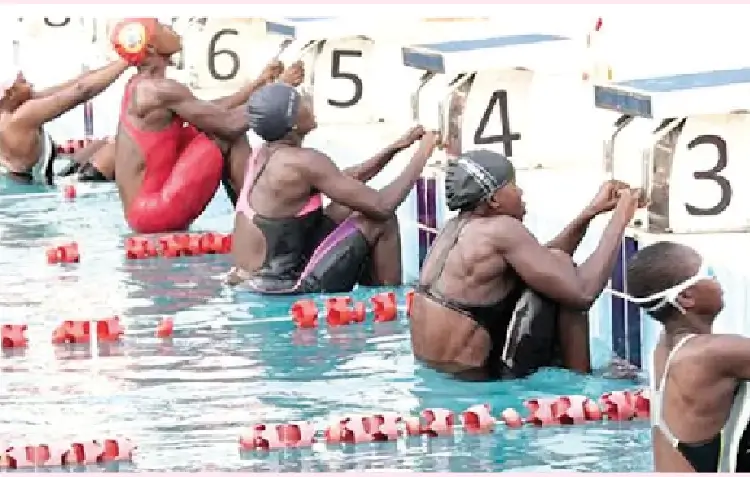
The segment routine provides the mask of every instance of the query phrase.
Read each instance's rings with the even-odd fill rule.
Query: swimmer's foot
[[[613,357],[603,374],[605,378],[620,379],[627,379],[637,381],[641,379],[641,370],[636,366],[624,359],[619,357]]]
[[[227,274],[223,277],[222,282],[226,284],[231,286],[235,286],[243,282],[249,278],[249,274],[243,270],[236,267],[232,267]]]

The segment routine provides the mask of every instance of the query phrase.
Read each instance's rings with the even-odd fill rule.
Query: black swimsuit
[[[43,172],[45,185],[54,185],[54,170],[53,165],[58,156],[57,148],[52,143],[52,151],[48,161]],[[11,179],[19,183],[26,184],[30,184],[34,182],[33,166],[29,171],[22,172],[6,171],[6,175]],[[46,141],[50,139],[42,139]]]
[[[742,426],[743,432],[737,449],[735,469],[726,469],[722,464],[722,458],[726,459],[734,450],[728,448],[724,433],[726,425],[717,434],[710,438],[699,442],[684,442],[676,437],[664,419],[663,413],[668,372],[676,354],[687,342],[697,335],[689,334],[682,337],[669,352],[665,362],[660,382],[653,388],[651,402],[651,410],[652,422],[660,431],[666,440],[683,455],[683,456],[698,473],[714,473],[724,471],[731,471],[743,473],[750,471],[750,457],[748,453],[748,441],[750,441],[750,433],[747,426]],[[732,403],[733,409],[736,403]]]
[[[444,249],[441,256],[437,258],[437,264],[438,270],[431,282],[426,284],[420,283],[417,287],[418,292],[445,307],[451,309],[469,317],[488,332],[492,345],[485,364],[488,373],[493,377],[502,377],[505,373],[500,365],[502,349],[515,305],[523,290],[522,286],[516,286],[507,297],[495,304],[479,305],[462,303],[457,300],[444,296],[435,286],[442,276],[450,252],[457,243],[464,226],[468,223],[468,219],[460,219],[453,232],[452,244]]]
[[[357,283],[369,284],[371,272],[370,245],[351,218],[339,224],[326,215],[322,206],[301,215],[284,218],[270,218],[253,211],[249,218],[265,237],[266,247],[265,259],[259,268],[245,278],[247,286],[255,291],[268,294],[330,293],[351,291]],[[271,149],[265,161],[258,169],[245,196],[239,197],[240,201],[249,201],[252,190],[270,162],[277,149]]]
[[[102,173],[91,163],[87,163],[81,164],[73,161],[73,162],[64,168],[57,176],[64,177],[76,174],[79,182],[108,182],[112,181],[109,179]]]

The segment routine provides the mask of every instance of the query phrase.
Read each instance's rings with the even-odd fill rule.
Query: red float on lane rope
[[[66,199],[71,200],[75,199],[77,195],[77,191],[74,185],[65,185],[62,190],[63,196]]]
[[[376,295],[370,299],[373,305],[373,311],[375,316],[374,321],[377,322],[383,322],[394,321],[397,316],[397,311],[396,296],[394,292],[385,292]]]
[[[240,445],[243,450],[259,449],[270,450],[293,446],[309,446],[316,442],[324,442],[328,444],[353,444],[365,442],[388,441],[407,436],[424,436],[431,437],[448,436],[458,432],[470,434],[484,434],[493,432],[501,422],[508,428],[521,428],[524,424],[538,426],[584,424],[591,421],[608,420],[622,420],[622,415],[629,415],[633,418],[648,418],[650,404],[647,391],[618,391],[603,394],[599,401],[616,402],[623,409],[640,409],[640,415],[634,412],[607,413],[600,409],[596,401],[583,396],[565,396],[530,399],[524,403],[530,414],[524,419],[515,409],[509,408],[504,410],[498,419],[492,416],[490,406],[486,404],[472,405],[460,414],[460,424],[456,424],[456,415],[448,409],[435,408],[422,410],[419,417],[410,416],[402,417],[395,413],[384,413],[371,416],[348,416],[338,419],[316,432],[309,423],[294,423],[286,426],[261,424],[253,426],[249,434],[241,436]]]
[[[354,302],[350,296],[334,296],[326,299],[324,303],[326,325],[330,327],[336,327],[365,322],[367,317],[367,309],[364,302]],[[314,328],[318,326],[319,311],[313,299],[303,299],[295,302],[290,309],[290,313],[293,322],[297,328]],[[395,292],[385,292],[374,295],[370,299],[373,305],[372,311],[374,316],[374,322],[383,322],[394,321],[398,314],[397,300]],[[407,295],[407,308],[409,305],[409,295],[414,296],[411,290]]]
[[[157,326],[155,333],[156,338],[170,338],[173,336],[174,322],[172,318],[164,318]]]
[[[77,243],[74,242],[65,244],[49,248],[46,252],[46,255],[48,264],[77,263],[80,261],[80,257]]]
[[[136,447],[127,439],[104,439],[106,440],[79,441],[68,444],[5,445],[0,451],[0,469],[24,469],[38,467],[54,467],[74,465],[87,465],[132,460],[132,455]]]
[[[209,254],[227,254],[231,252],[232,244],[232,235],[210,232],[204,233],[171,233],[151,238],[142,236],[135,236],[127,238],[124,243],[126,259],[141,259],[157,257],[172,258],[187,256],[197,256]]]
[[[0,338],[2,349],[23,348],[27,347],[28,340],[26,336],[27,326],[26,324],[8,324],[0,326]]]
[[[52,339],[52,343],[57,345],[62,344],[77,344],[90,343],[91,339],[91,323],[95,323],[95,329],[97,341],[107,343],[117,342],[124,333],[119,321],[119,317],[106,318],[108,319],[87,321],[81,320],[66,320],[53,331]]]

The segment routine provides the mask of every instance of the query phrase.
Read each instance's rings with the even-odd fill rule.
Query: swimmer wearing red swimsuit
[[[154,18],[123,19],[113,30],[112,43],[121,57],[138,68],[138,72],[128,83],[123,97],[116,143],[115,175],[127,222],[137,233],[157,233],[185,230],[203,211],[215,194],[225,169],[235,169],[234,163],[244,165],[251,152],[245,133],[249,128],[247,116],[242,106],[256,89],[279,76],[284,68],[277,61],[269,65],[260,77],[233,95],[213,101],[196,99],[186,86],[164,76],[171,56],[181,50],[181,38],[170,27],[161,24]]]

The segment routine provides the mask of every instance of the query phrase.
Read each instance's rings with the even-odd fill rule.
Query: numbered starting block
[[[738,184],[739,179],[748,176],[747,158],[750,154],[750,99],[750,67],[730,70],[700,72],[641,79],[593,87],[596,107],[621,114],[604,143],[604,167],[613,178],[623,180],[646,191],[650,200],[649,208],[634,219],[633,227],[651,233],[687,233],[742,232],[750,230],[750,191]]]
[[[403,65],[425,72],[421,83],[412,96],[413,118],[428,127],[439,127],[449,157],[474,149],[489,149],[505,155],[520,169],[536,168],[562,162],[580,163],[587,154],[593,162],[598,155],[597,144],[579,133],[587,122],[593,123],[594,113],[584,100],[587,93],[590,103],[590,92],[581,79],[581,69],[584,48],[572,40],[558,35],[534,32],[530,33],[403,47],[402,52]]]
[[[421,41],[433,38],[437,35],[436,28],[416,19],[399,21],[400,28],[391,23],[372,22],[371,19],[298,18],[296,19],[268,20],[266,26],[268,34],[282,36],[291,42],[279,56],[286,65],[301,58],[305,59],[306,75],[305,89],[313,95],[316,115],[320,124],[365,124],[388,123],[406,124],[410,121],[410,84],[416,84],[421,73],[403,64],[398,57],[399,42],[409,37],[412,41]],[[439,32],[442,38],[467,38],[468,22],[454,25],[443,25]]]

